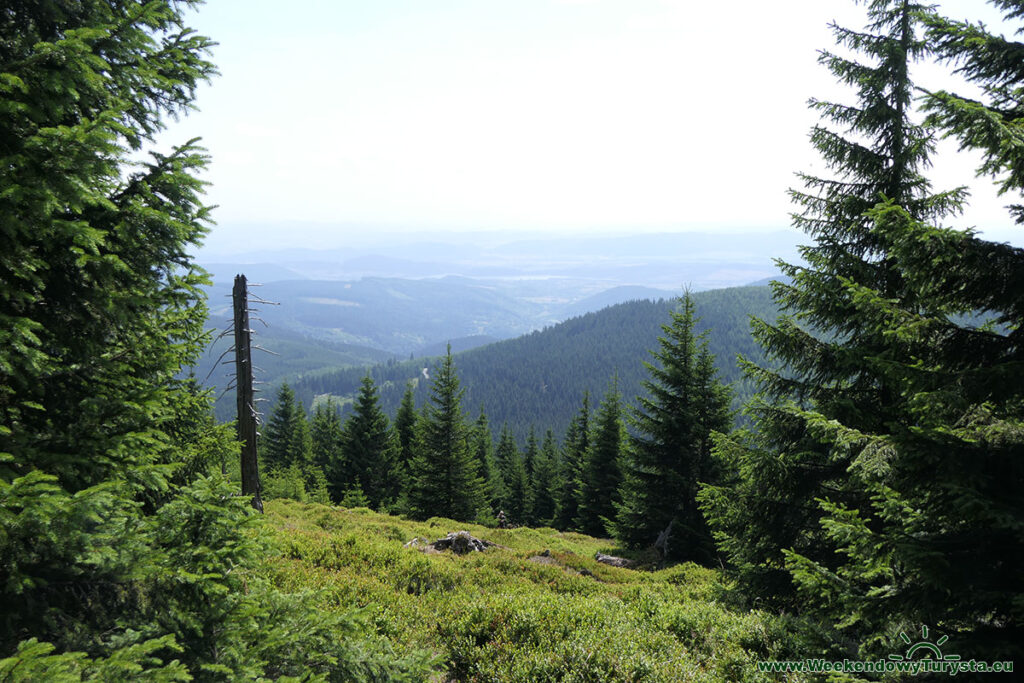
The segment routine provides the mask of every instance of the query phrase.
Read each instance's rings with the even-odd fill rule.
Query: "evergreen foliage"
[[[529,521],[530,502],[531,498],[530,481],[523,455],[518,448],[508,427],[503,425],[496,449],[496,458],[502,477],[506,494],[501,504],[501,509],[505,514],[509,523],[513,525],[526,525]]]
[[[563,443],[561,458],[559,462],[555,496],[556,502],[555,527],[564,530],[576,530],[579,511],[580,490],[583,468],[590,441],[590,418],[589,393],[584,392],[580,409],[568,427]]]
[[[1024,187],[1024,161],[1021,156],[1022,144],[1020,133],[1021,99],[1020,88],[1024,78],[1024,62],[1021,43],[993,33],[982,24],[951,20],[932,12],[923,16],[929,48],[938,59],[957,67],[954,72],[982,90],[982,98],[970,97],[946,90],[930,91],[923,99],[923,110],[929,114],[926,122],[944,135],[958,140],[962,150],[972,150],[981,154],[982,162],[977,170],[978,176],[990,176],[995,180],[1000,193],[1020,193]],[[999,8],[1010,26],[1024,18],[1024,8],[1019,0],[989,0]],[[1013,203],[1008,208],[1018,224],[1024,223],[1024,207]],[[1001,251],[997,245],[983,245],[990,250]]]
[[[532,482],[534,475],[534,468],[535,462],[539,454],[539,445],[536,436],[536,431],[535,427],[531,426],[526,440],[526,444],[522,452],[524,464],[528,479]]]
[[[872,148],[824,132],[812,138],[841,178],[808,182],[820,195],[793,193],[806,210],[797,220],[818,242],[805,251],[809,268],[790,267],[794,286],[775,288],[781,303],[814,329],[812,335],[784,316],[777,327],[758,325],[756,335],[786,368],[786,374],[755,370],[768,399],[752,406],[761,431],[718,442],[722,465],[739,473],[731,486],[706,489],[703,501],[723,547],[749,588],[789,597],[795,585],[803,608],[868,653],[890,651],[892,635],[925,624],[981,659],[1011,659],[1020,654],[1020,572],[1024,503],[1016,482],[1021,481],[1022,403],[1019,363],[1020,297],[1024,252],[939,225],[940,218],[959,209],[962,191],[931,195],[919,172],[932,145],[926,131],[907,121],[912,92],[906,64],[932,46],[983,87],[989,102],[970,102],[944,91],[925,97],[930,124],[984,152],[982,172],[1000,175],[1004,190],[1021,189],[1016,172],[1021,142],[1016,105],[1024,61],[1020,46],[986,34],[980,26],[945,21],[911,3],[870,2],[871,35],[837,30],[841,42],[874,58],[873,67],[825,56],[839,78],[860,87],[860,107],[821,106],[826,115],[873,143]],[[928,24],[928,42],[916,37],[915,24]],[[975,326],[979,314],[993,317],[991,324]],[[1020,2],[999,5],[1019,12]]]
[[[556,499],[558,480],[557,476],[558,462],[558,446],[553,432],[548,430],[537,455],[534,464],[530,488],[532,492],[531,523],[536,526],[549,526],[553,524],[556,512]]]
[[[329,457],[329,451],[334,445],[329,443],[331,426],[329,414],[323,413],[313,419],[318,432],[316,442],[302,402],[296,403],[294,392],[285,384],[279,389],[277,401],[266,429],[266,436],[261,441],[262,470],[264,481],[265,497],[293,497],[298,500],[311,500],[327,503],[330,499],[329,484],[325,470],[317,463]]]
[[[208,39],[181,31],[179,10],[157,4],[114,3],[65,9],[48,4],[24,4],[5,12],[0,48],[0,306],[0,452],[8,453],[4,477],[18,477],[36,469],[57,477],[60,486],[74,493],[109,479],[150,469],[167,440],[158,427],[175,417],[169,397],[180,390],[173,378],[203,345],[203,273],[189,262],[186,251],[205,234],[208,212],[199,199],[203,184],[194,176],[207,160],[193,143],[131,165],[129,155],[146,147],[162,127],[161,116],[189,108],[194,88],[213,74]],[[152,70],[142,74],[123,64],[146,64]]]
[[[596,414],[593,429],[581,468],[576,525],[581,532],[594,536],[607,536],[608,528],[615,516],[619,490],[622,479],[621,468],[627,445],[627,435],[622,413],[621,396],[618,391],[617,380],[613,380]]]
[[[344,489],[344,477],[343,428],[339,412],[335,403],[329,400],[316,406],[310,424],[310,431],[312,446],[312,458],[313,466],[325,475],[330,499],[336,501],[341,499]]]
[[[303,502],[307,501],[306,483],[303,468],[296,463],[283,468],[267,470],[261,478],[263,497],[267,500],[285,498]]]
[[[398,466],[393,438],[388,420],[380,408],[377,391],[372,379],[367,375],[363,381],[354,412],[345,422],[343,433],[344,472],[341,482],[335,482],[335,486],[360,488],[366,495],[372,508],[378,509],[385,504],[393,503],[399,494]]]
[[[811,100],[811,106],[835,127],[815,126],[810,139],[835,175],[823,178],[801,175],[805,189],[790,192],[801,213],[793,215],[795,223],[817,241],[801,250],[806,266],[782,264],[791,284],[774,283],[775,298],[785,312],[774,325],[755,320],[754,335],[780,369],[746,366],[761,387],[764,397],[748,406],[758,430],[740,432],[716,447],[724,471],[743,473],[727,490],[707,490],[707,513],[725,551],[750,591],[777,600],[796,600],[783,554],[789,550],[833,566],[836,558],[823,544],[819,498],[856,507],[866,502],[863,486],[849,471],[851,453],[831,446],[810,427],[819,417],[868,431],[887,431],[897,397],[878,372],[877,357],[889,355],[890,339],[860,317],[851,283],[874,288],[887,298],[903,297],[906,288],[887,251],[887,238],[866,212],[887,197],[921,219],[931,219],[957,207],[959,193],[932,195],[920,171],[933,144],[929,134],[909,119],[914,86],[909,77],[909,63],[924,53],[925,45],[914,33],[920,7],[904,1],[874,0],[867,5],[870,24],[865,33],[833,26],[838,44],[864,56],[861,62],[824,51],[819,60],[840,80],[857,89],[856,105]]]
[[[360,508],[362,507],[369,508],[370,502],[360,486],[356,485],[346,489],[339,502],[340,505],[345,508]]]
[[[849,285],[864,324],[889,337],[890,346],[877,371],[897,395],[889,429],[866,431],[838,422],[817,427],[833,445],[855,454],[850,468],[862,482],[870,503],[856,508],[831,500],[821,500],[828,546],[844,560],[831,572],[822,572],[822,564],[794,552],[786,558],[795,579],[820,614],[847,629],[869,633],[877,639],[905,624],[927,623],[979,658],[1012,660],[1022,654],[1024,608],[1018,603],[1024,583],[1020,571],[1024,533],[1024,497],[1015,483],[1024,479],[1021,456],[1024,451],[1024,375],[1020,373],[1021,285],[1024,281],[1024,250],[984,241],[971,232],[930,224],[893,201],[877,207],[868,215],[889,241],[888,252],[907,289],[903,297],[886,297],[877,287]],[[1019,44],[988,33],[982,26],[925,16],[929,46],[984,92],[982,100],[970,100],[947,91],[926,95],[927,123],[983,155],[979,174],[995,176],[1002,192],[1019,193],[1023,187],[1020,84],[1024,78],[1024,52]],[[1021,19],[1020,2],[997,2],[1009,18]],[[971,325],[979,312],[991,320],[986,326]],[[1021,221],[1020,204],[1008,208]]]
[[[643,392],[642,383],[647,377],[642,362],[648,359],[648,349],[657,348],[661,327],[675,304],[670,300],[641,300],[611,306],[518,338],[505,340],[455,355],[467,407],[485,405],[495,441],[502,425],[507,423],[518,445],[524,444],[533,425],[539,438],[549,428],[562,437],[576,414],[584,391],[599,397],[604,391],[612,368],[617,370],[624,399],[630,401]],[[709,329],[708,342],[723,382],[732,384],[736,391],[735,409],[753,393],[754,383],[743,378],[736,360],[737,354],[764,365],[764,353],[750,335],[750,315],[772,322],[778,313],[767,286],[749,286],[697,292],[692,295],[698,319],[697,334]],[[411,381],[416,404],[423,405],[430,385],[420,377],[425,361],[419,360],[375,366],[369,370],[381,393],[381,404],[386,414],[394,416]],[[309,403],[317,396],[328,394],[340,399],[354,399],[366,370],[361,368],[307,375],[292,382],[298,397]]]
[[[416,429],[413,459],[410,464],[410,478],[408,496],[409,505],[414,516],[425,519],[434,515],[463,521],[471,521],[485,510],[484,483],[480,478],[469,440],[470,435],[462,409],[462,394],[450,351],[444,360],[434,369],[429,402],[425,405]]]
[[[279,389],[274,407],[268,421],[260,444],[261,470],[264,471],[285,469],[295,462],[302,462],[302,450],[304,440],[301,423],[305,422],[305,416],[296,403],[295,393],[285,382]],[[310,441],[310,457],[313,445]]]
[[[178,11],[162,4],[114,3],[64,12],[48,5],[24,5],[7,13],[0,27],[0,370],[0,553],[4,558],[0,579],[5,618],[0,626],[0,654],[12,653],[20,639],[36,638],[52,642],[59,650],[89,648],[102,655],[92,637],[106,629],[115,629],[115,613],[137,572],[137,556],[150,553],[149,538],[131,533],[146,513],[167,500],[171,478],[182,480],[204,468],[210,454],[219,460],[228,444],[225,433],[191,424],[197,403],[188,383],[173,379],[203,345],[202,273],[189,263],[186,252],[206,231],[207,211],[200,202],[201,183],[193,174],[206,163],[202,151],[190,144],[129,167],[128,156],[151,142],[164,114],[188,108],[194,88],[214,72],[204,55],[210,41],[181,31]],[[187,465],[180,467],[169,430],[181,438]],[[152,64],[153,74],[112,66],[126,63]],[[139,623],[140,614],[126,606],[126,621]],[[178,55],[171,55],[172,42],[179,41]]]
[[[729,391],[717,380],[714,360],[708,350],[707,333],[695,335],[694,303],[688,293],[681,299],[678,310],[672,312],[670,324],[664,325],[659,349],[651,352],[656,362],[645,364],[652,379],[643,383],[647,394],[639,398],[632,423],[636,430],[628,456],[623,461],[622,483],[613,530],[615,538],[629,547],[638,548],[653,545],[661,533],[671,526],[664,558],[710,562],[714,552],[713,543],[697,504],[698,485],[702,483],[714,483],[717,479],[711,456],[711,434],[728,430],[731,421]]]
[[[312,463],[313,457],[311,431],[304,404],[300,401],[295,408],[293,430],[287,446],[287,452],[289,456],[288,465],[297,464],[304,467],[309,467]]]
[[[485,489],[485,497],[493,515],[500,509],[508,493],[494,453],[494,446],[488,419],[482,407],[481,412],[474,426],[473,435],[473,451]]]
[[[190,109],[196,86],[214,73],[206,54],[212,43],[184,25],[196,2],[17,2],[4,8],[0,25],[0,553],[0,677],[13,680],[228,680],[286,678],[309,680],[422,680],[427,673],[422,656],[401,659],[372,641],[354,617],[318,614],[304,597],[281,593],[260,575],[259,564],[271,549],[259,539],[263,521],[218,471],[239,454],[229,429],[212,424],[209,397],[180,375],[205,345],[203,275],[188,256],[205,232],[209,211],[201,203],[203,152],[190,142],[164,155],[150,150],[166,116]]]
[[[313,502],[325,504],[329,504],[332,499],[329,490],[328,480],[320,468],[308,465],[304,466],[297,463],[293,463],[284,469],[269,470],[262,478],[262,485],[265,499],[286,498],[303,502]]]
[[[397,458],[399,463],[407,468],[413,457],[413,444],[417,415],[413,388],[411,383],[406,383],[404,392],[396,412],[393,426],[398,446]]]

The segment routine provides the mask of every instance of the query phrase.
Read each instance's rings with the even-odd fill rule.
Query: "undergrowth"
[[[436,653],[437,681],[646,681],[745,681],[778,680],[757,671],[756,661],[802,658],[798,623],[782,617],[734,606],[726,597],[728,588],[720,572],[687,563],[658,571],[615,568],[595,561],[594,553],[616,551],[610,541],[548,529],[493,529],[436,518],[419,523],[373,512],[365,508],[345,509],[278,499],[267,504],[267,518],[275,532],[276,555],[266,565],[269,577],[287,591],[309,591],[320,609],[330,612],[357,609],[398,651],[423,649]],[[461,528],[499,545],[484,552],[459,556],[404,546],[415,538],[432,541]]]

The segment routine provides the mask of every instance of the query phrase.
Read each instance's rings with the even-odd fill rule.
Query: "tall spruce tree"
[[[0,551],[0,598],[5,616],[0,625],[0,658],[12,655],[18,641],[29,637],[52,641],[59,650],[90,647],[97,656],[116,647],[89,641],[104,630],[127,646],[144,638],[123,633],[140,625],[140,611],[126,599],[140,571],[149,571],[153,539],[140,531],[149,515],[183,484],[204,473],[202,438],[223,457],[223,436],[198,424],[188,386],[174,377],[197,356],[204,342],[204,276],[187,256],[207,230],[208,211],[201,202],[202,183],[195,174],[207,164],[202,150],[189,143],[167,154],[152,153],[134,165],[130,156],[150,150],[165,115],[189,109],[196,86],[214,73],[206,54],[211,42],[181,29],[183,7],[113,3],[66,6],[24,2],[5,7],[0,25],[0,293]],[[172,465],[183,455],[199,459],[187,473]],[[175,58],[168,51],[176,40],[181,48]]]
[[[260,445],[261,469],[265,471],[270,470],[283,470],[298,460],[296,448],[301,448],[303,439],[299,422],[305,418],[299,411],[294,392],[287,383],[283,383],[278,391],[275,404],[263,433]]]
[[[885,643],[887,634],[926,625],[964,656],[993,660],[1012,660],[1024,653],[1024,608],[1018,599],[1024,589],[1024,497],[1019,486],[1024,477],[1024,373],[1020,369],[1024,250],[982,240],[972,232],[927,223],[891,201],[872,210],[871,217],[890,242],[888,253],[906,285],[904,297],[887,297],[876,288],[851,284],[861,320],[891,338],[889,351],[877,368],[898,398],[889,430],[869,432],[833,420],[816,427],[836,446],[854,454],[850,470],[862,481],[870,502],[857,507],[827,499],[821,501],[827,547],[843,560],[834,567],[793,552],[787,559],[797,583],[817,613],[851,631]],[[1023,187],[1024,46],[987,32],[982,25],[950,21],[935,15],[927,16],[929,46],[983,92],[981,101],[945,91],[930,93],[923,99],[930,124],[982,154],[981,174],[995,176],[1002,191],[1019,194]],[[997,2],[1011,20],[1024,16],[1022,2]],[[1020,204],[1009,207],[1019,222],[1023,218]]]
[[[713,543],[697,503],[698,484],[714,483],[717,478],[711,457],[711,433],[726,431],[730,425],[730,392],[717,380],[713,357],[708,349],[707,334],[695,335],[694,303],[687,292],[671,315],[671,323],[662,326],[664,336],[659,338],[660,349],[650,352],[657,363],[644,363],[651,378],[643,383],[647,395],[639,397],[633,420],[636,431],[628,457],[624,459],[622,486],[613,529],[615,538],[630,547],[651,546],[672,525],[663,551],[666,558],[710,562],[714,553]]]
[[[343,427],[339,411],[332,399],[326,402],[317,405],[310,423],[310,429],[312,445],[312,460],[315,467],[319,468],[326,478],[328,491],[331,501],[339,502],[344,492],[343,482],[344,478]]]
[[[619,490],[622,480],[621,465],[627,446],[627,436],[622,413],[621,398],[615,379],[607,392],[599,408],[594,422],[593,431],[581,470],[578,504],[577,526],[581,532],[595,536],[605,536],[615,516]]]
[[[461,406],[464,390],[460,388],[449,345],[448,351],[443,361],[434,369],[429,398],[417,427],[414,445],[414,457],[410,465],[410,484],[408,499],[413,514],[419,518],[438,516],[469,522],[485,512],[484,485],[470,447],[469,432]]]
[[[413,457],[413,445],[417,416],[414,393],[412,384],[408,382],[396,413],[393,425],[398,448],[397,457],[399,463],[406,471]]]
[[[554,523],[555,527],[562,530],[577,529],[578,505],[583,464],[590,440],[590,416],[589,393],[585,391],[580,410],[570,423],[564,439],[556,484],[556,511]]]
[[[505,497],[501,504],[501,508],[509,522],[516,525],[528,525],[528,516],[530,505],[530,482],[523,455],[518,448],[507,424],[501,430],[496,451],[496,460],[501,471],[505,492]]]
[[[304,404],[299,400],[295,408],[294,428],[290,436],[288,451],[292,465],[296,464],[302,467],[307,467],[312,464],[312,443],[309,420],[307,418]]]
[[[362,380],[353,412],[345,422],[342,439],[345,467],[343,488],[361,488],[372,507],[376,509],[387,503],[392,503],[399,493],[399,482],[396,475],[397,455],[388,420],[380,407],[377,389],[372,379],[367,375]]]
[[[526,497],[524,518],[527,526],[534,526],[536,522],[534,515],[534,505],[537,492],[535,486],[536,482],[535,471],[536,463],[540,455],[540,446],[537,440],[535,428],[531,423],[528,433],[526,445],[522,452],[523,466],[527,479],[527,489],[528,493]]]
[[[522,452],[525,470],[529,479],[533,480],[535,462],[539,454],[539,444],[537,440],[535,427],[531,424],[528,432],[526,444]]]
[[[534,463],[531,485],[532,494],[531,523],[538,526],[550,526],[555,518],[556,504],[558,456],[558,448],[553,431],[549,429],[546,433]]]
[[[190,258],[208,224],[198,174],[207,163],[202,151],[190,142],[166,154],[150,153],[166,116],[189,110],[197,86],[214,72],[206,54],[212,44],[185,24],[196,2],[110,0],[106,2],[18,2],[5,4],[0,14],[0,553],[0,668],[14,680],[255,680],[265,678],[380,680],[389,671],[427,675],[420,664],[409,670],[368,651],[355,621],[314,615],[302,599],[277,592],[256,570],[266,550],[257,531],[261,522],[218,469],[238,449],[230,433],[209,420],[209,399],[180,377],[206,344],[204,278]]]
[[[916,220],[933,221],[959,208],[963,191],[933,194],[921,173],[933,145],[929,132],[910,119],[914,86],[910,78],[910,64],[926,53],[926,44],[916,33],[922,6],[903,0],[874,0],[867,4],[869,23],[865,32],[833,26],[837,42],[862,58],[862,62],[823,51],[820,60],[841,81],[855,87],[858,101],[852,105],[812,100],[811,104],[833,127],[818,125],[810,138],[834,174],[823,178],[801,175],[805,188],[791,193],[800,210],[793,221],[816,241],[800,250],[807,265],[781,264],[791,284],[772,283],[776,300],[785,312],[774,325],[755,320],[753,333],[775,364],[769,368],[746,367],[763,391],[747,408],[757,427],[719,441],[714,450],[724,472],[735,473],[730,485],[705,489],[701,498],[714,533],[745,587],[766,599],[797,605],[789,558],[798,557],[822,567],[835,568],[840,559],[825,543],[823,501],[853,509],[869,504],[870,495],[855,464],[864,462],[857,453],[836,441],[825,425],[841,424],[864,433],[887,434],[899,424],[912,423],[900,406],[899,388],[882,370],[898,352],[888,331],[861,316],[859,287],[912,307],[918,305],[892,254],[893,236],[869,213],[880,201],[891,200]]]
[[[478,464],[480,474],[485,486],[485,496],[488,504],[495,515],[499,509],[507,494],[504,482],[494,454],[493,438],[490,429],[489,422],[482,406],[480,414],[474,426],[473,435],[473,452]]]

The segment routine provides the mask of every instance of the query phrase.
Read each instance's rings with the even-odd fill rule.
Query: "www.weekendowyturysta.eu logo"
[[[987,662],[973,659],[965,660],[960,654],[946,653],[942,650],[950,640],[949,636],[944,635],[932,641],[929,627],[925,625],[921,629],[920,639],[916,641],[904,631],[900,632],[896,645],[907,645],[902,654],[892,653],[886,658],[874,660],[827,660],[823,658],[809,658],[802,660],[757,662],[758,672],[795,673],[809,673],[813,674],[828,673],[859,673],[874,674],[899,673],[914,676],[925,673],[935,673],[955,676],[960,673],[1013,673],[1014,661]]]

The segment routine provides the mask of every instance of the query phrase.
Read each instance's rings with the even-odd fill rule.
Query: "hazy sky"
[[[242,224],[288,225],[288,245],[339,244],[368,230],[506,230],[598,231],[786,228],[791,207],[786,193],[796,171],[823,171],[806,138],[816,116],[805,108],[808,97],[847,97],[815,59],[817,50],[831,47],[830,19],[857,28],[863,11],[848,0],[734,0],[725,4],[682,0],[277,0],[214,0],[196,15],[193,26],[220,43],[213,56],[222,74],[200,92],[197,112],[171,127],[162,140],[177,143],[199,134],[212,155],[210,201],[220,205],[211,245],[265,245],[281,238],[251,233],[243,239]],[[1000,240],[1014,235],[999,199],[985,182],[974,184],[974,208],[964,220]],[[973,162],[946,145],[933,173],[938,187],[971,183]],[[950,15],[994,20],[997,14],[978,0],[942,3]],[[924,68],[917,79],[926,88],[946,85],[945,71]],[[366,227],[339,231],[328,224]]]

